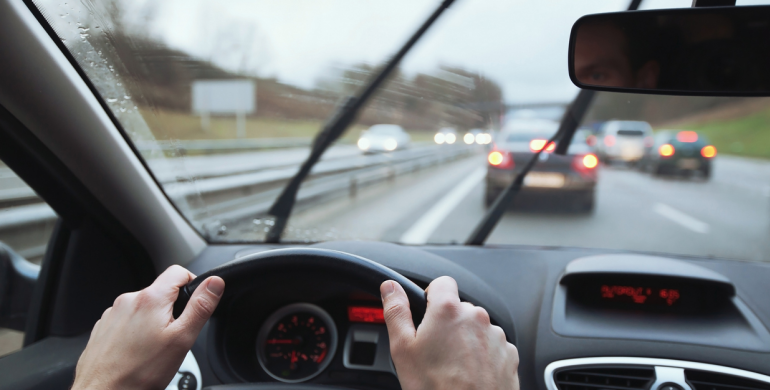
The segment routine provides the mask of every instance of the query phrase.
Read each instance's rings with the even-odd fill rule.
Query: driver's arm
[[[113,307],[107,309],[92,330],[88,344],[77,364],[73,390],[96,389],[163,389],[170,383],[204,325],[214,311],[224,291],[225,285],[223,280],[216,276],[206,279],[194,292],[182,314],[175,320],[172,315],[173,305],[177,298],[179,289],[194,279],[194,275],[180,266],[171,266],[156,279],[149,287],[137,292],[123,294],[115,300]]]
[[[460,301],[456,281],[449,277],[440,277],[433,281],[426,290],[428,303],[426,315],[416,330],[414,326],[406,293],[400,285],[393,281],[386,281],[380,286],[390,341],[390,351],[403,390],[453,389],[519,390],[517,348],[507,341],[504,331],[499,327],[492,325],[488,313],[482,308]]]

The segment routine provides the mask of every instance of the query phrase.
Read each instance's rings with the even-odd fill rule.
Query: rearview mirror
[[[619,12],[584,16],[573,25],[570,41],[569,62],[570,79],[580,88],[607,91],[662,94],[714,96],[770,96],[770,6],[742,6]]]

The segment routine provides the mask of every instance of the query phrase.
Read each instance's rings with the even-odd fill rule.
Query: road
[[[561,210],[542,204],[533,209],[514,209],[507,212],[486,242],[493,244],[588,247],[618,249],[770,262],[770,162],[724,156],[715,159],[712,180],[655,177],[626,168],[603,167],[599,173],[596,209],[588,214]],[[341,198],[308,207],[293,216],[286,239],[293,241],[310,241],[340,239],[359,239],[414,243],[462,243],[485,212],[482,201],[484,161],[482,155],[469,158],[407,176],[360,191],[355,198]],[[240,238],[259,239],[261,226],[247,223],[238,228]]]
[[[600,167],[596,209],[588,214],[555,208],[546,203],[531,209],[516,208],[507,212],[486,242],[493,244],[592,247],[716,257],[756,261],[770,261],[770,162],[719,155],[715,162],[712,180],[669,178],[660,178],[625,168]],[[299,205],[291,220],[285,237],[287,241],[302,242],[342,239],[382,240],[412,244],[431,243],[463,243],[485,212],[483,205],[484,154],[478,153],[470,157],[400,174],[389,180],[381,180],[348,195],[347,191]],[[236,175],[291,169],[308,153],[305,148],[247,154],[191,157],[184,159],[185,171],[200,179],[213,180],[224,174]],[[228,225],[226,234],[215,238],[223,240],[262,240],[267,226],[263,219],[249,217]],[[352,147],[342,146],[331,150],[322,164],[351,164],[357,166],[384,156],[363,156]],[[22,202],[35,195],[24,188],[22,183],[6,172],[0,178],[1,189],[18,196],[17,200]],[[24,255],[38,259],[45,247],[45,235],[50,231],[52,221],[36,229],[36,237],[28,243]],[[9,231],[0,238],[10,243],[21,242]],[[165,171],[159,170],[161,182],[172,182],[172,177]]]

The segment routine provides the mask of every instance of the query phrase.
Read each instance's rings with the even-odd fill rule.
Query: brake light
[[[664,157],[669,157],[673,155],[675,151],[674,147],[670,144],[664,144],[659,147],[659,154]]]
[[[590,136],[586,137],[586,144],[587,144],[592,147],[596,145],[597,141],[596,137],[593,135],[588,135]]]
[[[543,149],[547,142],[547,140],[541,139],[533,139],[530,143],[530,148],[532,152],[537,152]],[[552,142],[546,147],[546,152],[552,152],[555,148],[555,144],[556,143]]]
[[[490,152],[488,156],[488,160],[489,164],[497,168],[505,169],[514,167],[514,163],[510,153],[502,151],[495,150]]]
[[[676,137],[679,142],[688,143],[690,143],[697,142],[698,138],[698,134],[696,132],[692,131],[682,131],[678,133]]]
[[[704,146],[701,150],[701,155],[706,158],[712,158],[717,155],[717,151],[715,147],[711,145],[706,145],[708,146]]]
[[[582,159],[583,166],[586,168],[591,169],[595,168],[598,164],[598,159],[595,155],[591,154],[586,154]]]
[[[615,137],[612,135],[608,135],[604,137],[604,143],[607,147],[611,147],[615,145]]]

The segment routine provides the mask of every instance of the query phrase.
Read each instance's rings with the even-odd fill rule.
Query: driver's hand
[[[93,328],[88,344],[78,362],[73,390],[90,389],[161,389],[166,387],[173,378],[204,325],[214,311],[226,286],[220,277],[209,277],[196,289],[181,316],[175,320],[172,314],[173,305],[177,298],[179,289],[196,277],[181,266],[172,266],[159,276],[153,284],[141,291],[123,294],[114,301],[113,307],[107,309]]]
[[[497,390],[502,389],[519,390],[518,371],[519,358],[516,347],[507,342],[503,330],[499,327],[491,325],[488,313],[482,308],[460,301],[456,281],[449,277],[442,277],[432,281],[427,290],[427,312],[420,326],[415,330],[407,297],[402,286],[393,281],[385,281],[380,287],[384,308],[384,314],[390,339],[390,350],[401,386],[405,390],[471,389]]]

